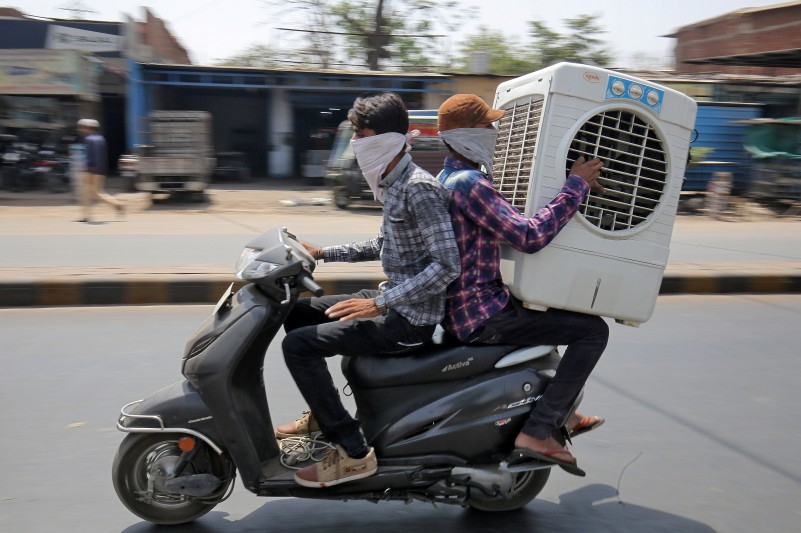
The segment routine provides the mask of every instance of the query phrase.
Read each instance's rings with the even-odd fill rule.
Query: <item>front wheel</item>
[[[496,512],[504,512],[516,510],[526,505],[538,495],[544,487],[549,477],[551,469],[545,469],[516,473],[509,494],[505,497],[499,496],[489,497],[477,490],[472,491],[467,502],[470,507],[479,511]]]
[[[173,476],[182,453],[177,442],[185,435],[173,434],[144,434],[132,433],[125,438],[119,448],[113,462],[112,477],[115,490],[122,503],[137,516],[152,523],[170,525],[188,523],[206,514],[224,499],[234,480],[234,470],[227,458],[217,454],[203,443],[197,440],[199,450],[183,470],[183,474],[211,474],[223,481],[213,494],[199,498],[168,491],[165,487],[165,481]]]

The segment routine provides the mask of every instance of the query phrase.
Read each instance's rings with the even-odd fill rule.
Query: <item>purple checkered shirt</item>
[[[505,242],[524,253],[534,253],[548,245],[575,213],[589,189],[588,184],[578,176],[569,176],[559,194],[531,218],[525,217],[494,188],[485,174],[448,156],[438,178],[452,194],[449,206],[461,259],[461,274],[448,288],[446,314],[442,324],[447,331],[463,341],[489,318],[504,308],[509,301],[510,293],[503,283],[500,271],[500,242]]]

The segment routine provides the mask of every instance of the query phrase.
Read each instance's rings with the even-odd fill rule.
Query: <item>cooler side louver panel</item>
[[[596,115],[586,122],[576,134],[569,150],[566,165],[568,171],[577,157],[583,155],[587,158],[599,157],[604,163],[601,181],[606,190],[602,196],[592,191],[582,204],[579,211],[586,220],[600,229],[611,232],[627,230],[644,223],[659,206],[669,177],[666,156],[662,141],[652,126],[630,111],[612,109]]]
[[[540,123],[542,118],[543,100],[531,98],[526,101],[503,107],[506,111],[499,124],[498,139],[494,156],[492,174],[494,187],[514,206],[523,213],[529,193],[529,188]]]

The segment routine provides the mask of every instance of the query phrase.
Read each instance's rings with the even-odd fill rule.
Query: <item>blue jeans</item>
[[[336,355],[355,357],[367,356],[396,355],[410,351],[429,342],[436,325],[414,326],[396,312],[390,310],[387,316],[341,322],[337,319],[332,320],[325,315],[325,310],[338,302],[354,298],[373,298],[378,294],[378,290],[363,290],[355,294],[300,299],[287,318],[284,326],[287,333],[282,345],[286,364],[295,382],[327,439],[343,447],[350,457],[360,457],[367,452],[367,445],[359,423],[347,411],[342,404],[324,358]]]
[[[524,346],[543,345],[567,345],[554,377],[535,406],[522,429],[523,433],[539,439],[560,435],[560,429],[565,423],[571,408],[607,345],[609,329],[605,321],[600,317],[574,312],[550,308],[545,311],[535,311],[524,308],[520,302],[513,298],[503,310],[491,317],[468,338],[468,342],[495,344],[508,344]]]

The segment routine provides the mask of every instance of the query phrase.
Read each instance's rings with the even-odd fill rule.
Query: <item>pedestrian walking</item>
[[[121,217],[124,213],[124,205],[117,199],[104,191],[104,184],[108,167],[108,158],[105,138],[100,133],[100,126],[98,120],[85,118],[77,122],[78,133],[83,137],[85,164],[80,176],[80,181],[78,190],[82,213],[82,218],[78,222],[91,223],[91,207],[96,199],[113,206]]]

